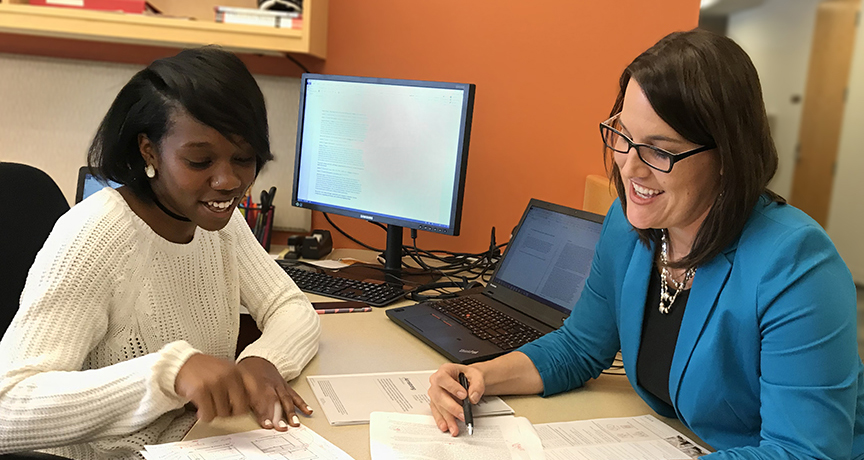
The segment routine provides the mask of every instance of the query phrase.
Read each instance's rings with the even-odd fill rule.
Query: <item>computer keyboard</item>
[[[288,265],[280,263],[280,265],[298,286],[304,292],[321,295],[338,299],[363,302],[372,306],[381,307],[400,299],[405,295],[405,291],[400,287],[381,282],[381,283],[370,282],[334,276],[324,272],[312,271],[300,268],[295,265]]]
[[[541,332],[521,322],[502,312],[487,305],[474,297],[459,297],[436,302],[432,306],[455,320],[467,328],[480,339],[487,340],[504,350],[511,350],[538,338],[543,335]]]

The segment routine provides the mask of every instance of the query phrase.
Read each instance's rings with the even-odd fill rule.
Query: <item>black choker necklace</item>
[[[152,198],[154,203],[166,214],[171,217],[179,221],[186,222],[191,222],[191,220],[183,216],[174,213],[169,210],[154,196]]]

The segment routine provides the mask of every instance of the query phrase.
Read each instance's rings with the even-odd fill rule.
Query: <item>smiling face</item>
[[[149,181],[158,200],[168,209],[191,220],[191,224],[175,220],[177,227],[194,225],[210,231],[220,230],[226,226],[234,210],[256,175],[256,157],[250,146],[239,138],[233,142],[211,127],[201,123],[183,110],[174,110],[169,130],[162,140],[158,148],[143,135],[139,137],[139,147],[146,163],[155,167],[157,176]]]
[[[703,152],[677,162],[669,173],[664,173],[651,168],[638,157],[634,149],[627,153],[614,153],[614,159],[619,170],[626,193],[628,221],[635,227],[641,229],[669,229],[670,234],[687,235],[691,242],[710,209],[719,192],[720,167],[716,151]],[[623,133],[635,142],[653,145],[674,153],[679,153],[699,147],[683,138],[657,115],[638,83],[631,78],[626,90],[620,119]]]

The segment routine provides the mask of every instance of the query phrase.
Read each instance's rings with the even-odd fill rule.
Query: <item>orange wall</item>
[[[618,77],[626,64],[668,32],[696,27],[700,0],[626,0],[614,2],[570,0],[539,0],[535,2],[494,2],[487,0],[330,0],[327,61],[296,55],[312,72],[394,78],[476,83],[477,87],[460,237],[418,232],[419,247],[479,253],[488,247],[490,228],[495,225],[498,242],[505,242],[531,197],[580,208],[587,174],[604,174],[598,123],[605,119],[615,96]],[[0,52],[147,64],[156,58],[177,53],[168,48],[128,45],[0,34]],[[299,77],[301,70],[287,59],[270,56],[241,55],[253,73]],[[332,219],[351,235],[373,246],[384,247],[385,232],[370,223],[335,215]],[[312,221],[313,228],[332,230],[335,247],[359,247],[334,231],[320,213],[315,212]],[[285,244],[287,233],[274,234],[273,244]]]
[[[488,248],[490,229],[495,225],[499,243],[506,241],[531,197],[580,208],[587,174],[604,174],[598,125],[607,116],[613,102],[619,74],[632,59],[670,31],[691,29],[698,24],[699,0],[671,0],[607,2],[568,0],[541,0],[533,2],[370,0],[331,0],[327,60],[312,70],[322,73],[475,83],[477,87],[460,237],[418,232],[418,245],[423,248],[475,252]],[[331,216],[335,223],[361,241],[382,248],[386,234],[376,226],[349,217]],[[336,247],[358,247],[334,231],[320,213],[313,213],[313,228],[331,229]]]

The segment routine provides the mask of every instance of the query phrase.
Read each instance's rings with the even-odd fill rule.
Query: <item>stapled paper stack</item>
[[[369,423],[371,412],[378,411],[431,415],[427,393],[430,385],[429,378],[435,371],[427,371],[337,375],[321,376],[308,376],[307,380],[331,425],[337,426]],[[478,417],[493,415],[510,415],[514,413],[513,409],[497,396],[485,396],[475,408],[474,415]]]

